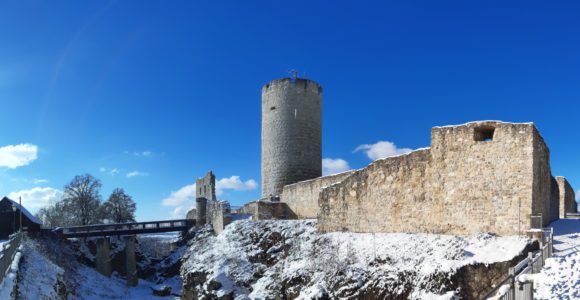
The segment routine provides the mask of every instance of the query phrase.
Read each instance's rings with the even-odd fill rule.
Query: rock
[[[159,286],[155,286],[151,287],[154,296],[156,296],[163,297],[171,295],[172,289],[170,286],[165,285],[161,285]]]

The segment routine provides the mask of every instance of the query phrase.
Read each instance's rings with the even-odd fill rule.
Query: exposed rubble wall
[[[561,176],[556,177],[559,188],[559,218],[565,218],[565,213],[577,213],[577,206],[575,198],[575,193],[569,182]]]
[[[553,206],[559,204],[556,198],[552,197],[552,186],[558,186],[553,184],[549,160],[549,150],[540,134],[534,126],[533,131],[533,151],[534,165],[533,169],[532,212],[535,216],[541,214],[543,222],[543,226],[546,226],[553,221],[557,219],[557,215],[555,213],[560,209],[553,209]]]
[[[230,213],[230,207],[228,202],[222,201],[215,201],[207,200],[207,223],[211,224],[216,234],[220,234],[228,223],[229,218],[228,217]]]
[[[318,200],[319,194],[322,189],[323,188],[339,182],[350,175],[354,171],[350,171],[337,174],[331,175],[284,186],[282,195],[280,200],[288,205],[288,208],[300,219],[312,219],[317,217],[318,209]]]
[[[269,201],[258,200],[248,203],[238,210],[238,213],[243,214],[247,214],[252,215],[253,220],[260,220],[283,219],[296,219],[297,217],[295,213],[290,209],[286,203]]]
[[[431,148],[419,150],[404,155],[378,160],[363,169],[355,171],[341,182],[322,189],[319,200],[318,229],[323,231],[440,233],[451,234],[469,234],[479,232],[491,232],[502,235],[521,234],[530,228],[530,215],[542,213],[545,225],[556,218],[551,214],[554,204],[551,200],[551,178],[548,149],[533,123],[512,124],[495,121],[482,121],[456,126],[434,127],[431,131]]]

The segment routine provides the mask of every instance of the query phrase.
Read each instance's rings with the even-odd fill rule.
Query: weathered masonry
[[[196,226],[203,226],[206,224],[211,224],[215,233],[219,234],[230,221],[230,217],[231,209],[229,203],[226,201],[220,201],[216,199],[215,185],[215,175],[210,171],[203,177],[196,180],[196,206],[195,210],[197,215],[196,222]]]
[[[445,234],[468,234],[480,232],[490,232],[502,235],[522,234],[531,228],[531,215],[541,215],[544,226],[559,217],[561,201],[567,203],[574,198],[572,189],[551,176],[548,148],[533,123],[507,123],[496,121],[481,121],[456,126],[434,127],[431,131],[431,147],[414,151],[404,155],[377,160],[365,168],[350,173],[340,182],[321,189],[318,199],[318,226],[320,231],[440,233]]]
[[[316,82],[301,78],[283,78],[264,85],[262,89],[262,149],[261,162],[262,198],[279,197],[285,185],[322,176],[322,87]]]
[[[557,176],[556,178],[559,190],[559,218],[565,218],[567,213],[577,213],[577,204],[575,198],[575,193],[572,187],[569,183],[565,178],[561,176]]]

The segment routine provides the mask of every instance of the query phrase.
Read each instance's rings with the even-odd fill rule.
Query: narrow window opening
[[[269,109],[272,111],[276,109],[276,108],[277,107],[273,106]]]
[[[474,129],[474,139],[475,141],[484,142],[488,142],[493,141],[494,134],[495,128],[493,127],[487,126],[483,126]]]

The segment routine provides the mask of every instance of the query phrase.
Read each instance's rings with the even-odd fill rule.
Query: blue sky
[[[323,155],[334,169],[358,168],[370,163],[369,150],[394,152],[428,146],[430,127],[486,119],[520,122],[534,121],[551,149],[551,162],[554,175],[565,175],[576,189],[580,188],[580,128],[578,121],[580,103],[580,2],[571,1],[307,1],[244,1],[4,1],[0,3],[0,100],[2,115],[0,154],[5,156],[0,172],[0,194],[21,193],[33,210],[57,196],[73,175],[89,173],[102,180],[104,199],[117,187],[122,187],[137,200],[139,221],[178,217],[192,202],[191,184],[211,168],[220,180],[221,197],[237,205],[258,198],[260,177],[260,87],[271,80],[286,76],[291,68],[323,85]],[[353,151],[363,144],[362,151]]]

